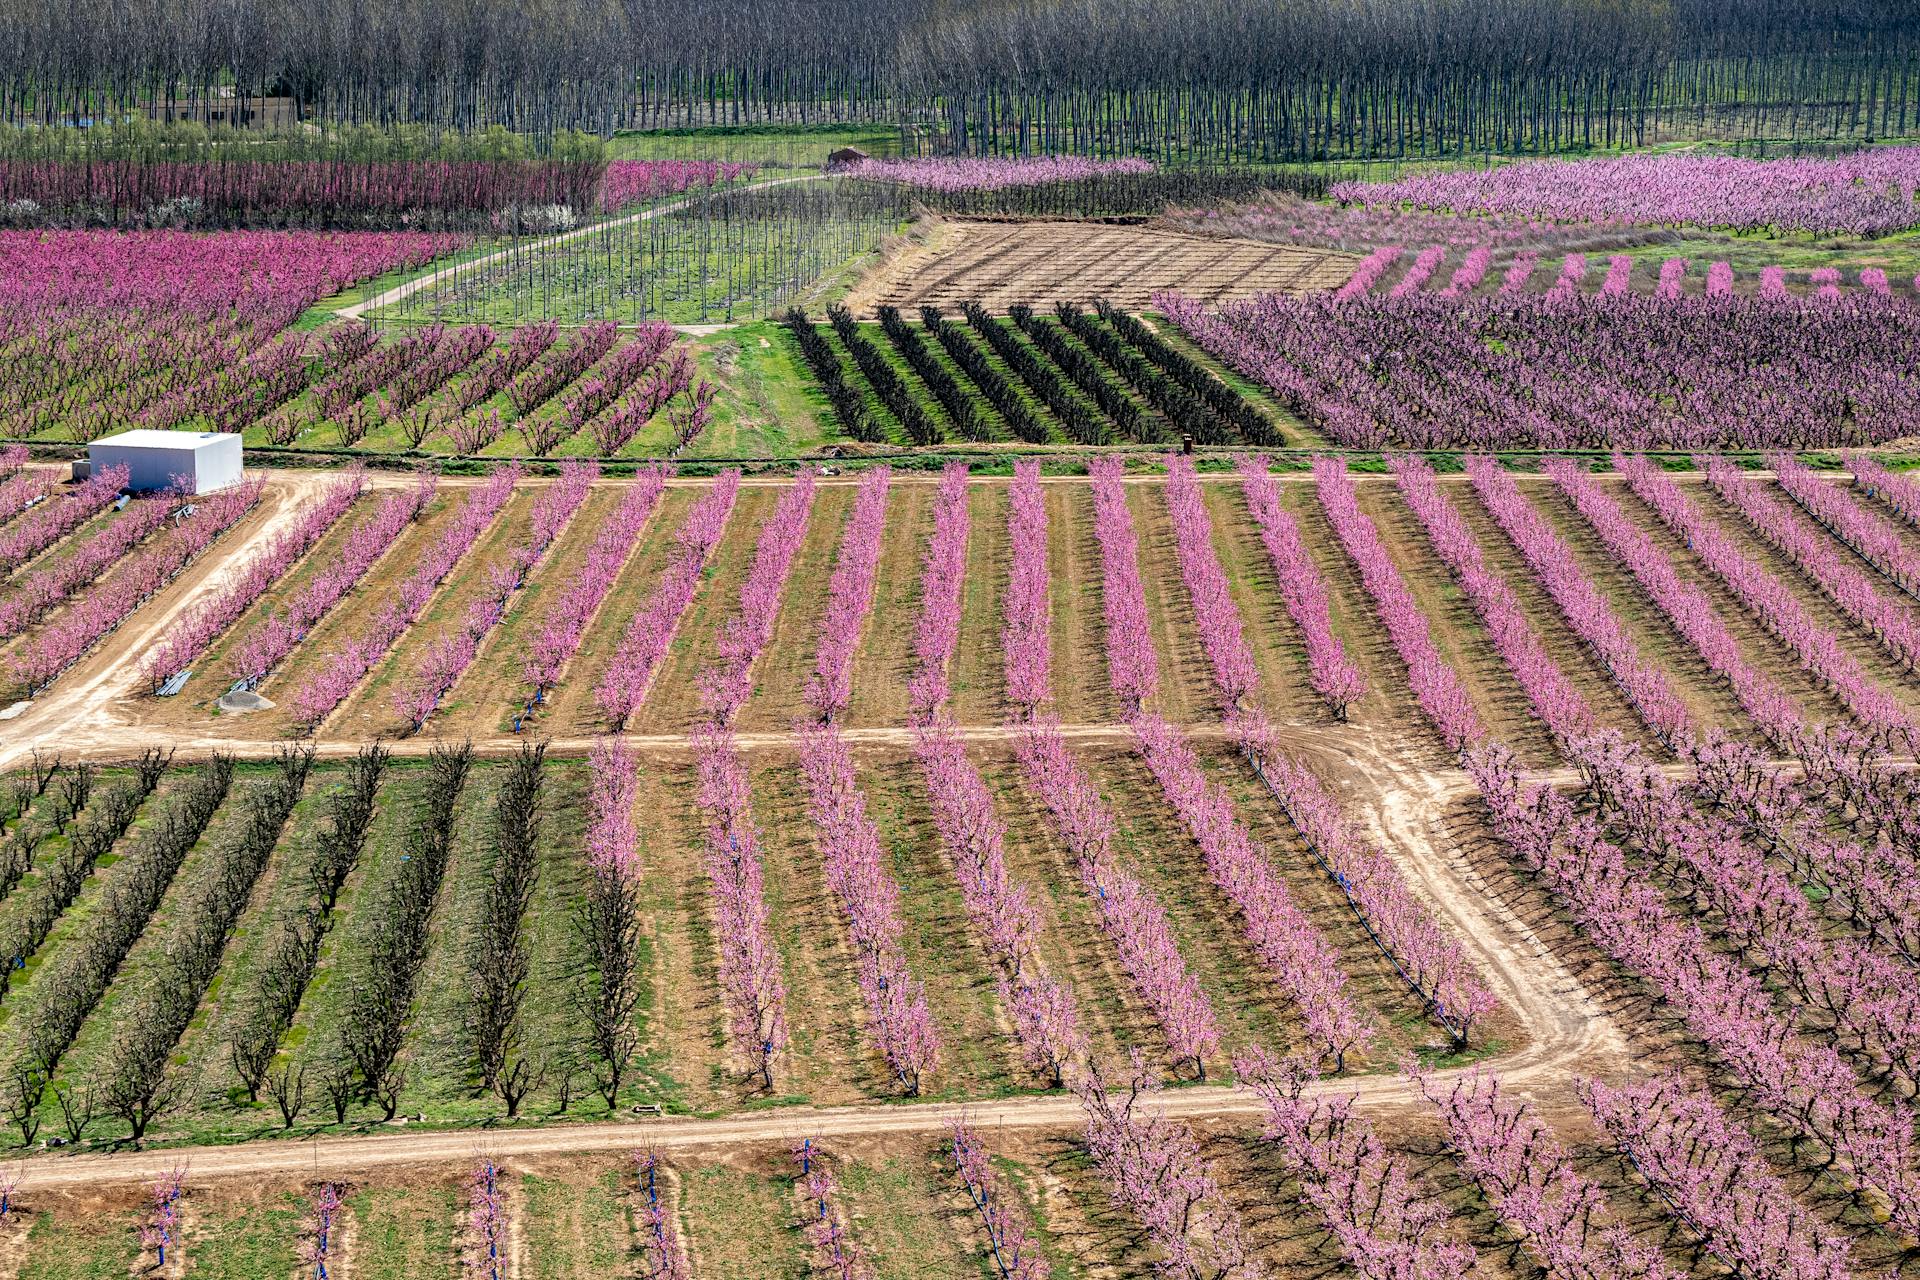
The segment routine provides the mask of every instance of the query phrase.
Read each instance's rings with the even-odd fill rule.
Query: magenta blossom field
[[[18,330],[42,321],[49,312],[82,318],[133,309],[284,327],[311,303],[357,282],[393,270],[418,266],[465,245],[464,237],[410,233],[244,232],[197,234],[175,231],[0,231],[0,308],[7,313],[3,322]]]
[[[1920,310],[1866,291],[1846,296],[1665,296],[1579,291],[1572,261],[1547,293],[1505,292],[1490,297],[1326,295],[1299,299],[1273,295],[1210,312],[1178,294],[1160,294],[1155,303],[1188,336],[1233,369],[1260,382],[1307,421],[1342,446],[1696,448],[1826,447],[1888,441],[1920,431]]]
[[[1868,150],[1831,159],[1797,158],[1760,161],[1726,156],[1667,154],[1573,161],[1525,161],[1482,170],[1435,172],[1382,183],[1343,182],[1328,191],[1335,200],[1370,208],[1402,206],[1553,221],[1726,228],[1734,231],[1877,237],[1920,226],[1915,190],[1920,184],[1920,146]]]
[[[749,163],[684,160],[659,160],[649,161],[621,160],[607,163],[599,205],[604,211],[612,212],[647,203],[664,196],[681,194],[752,178],[758,167]]]
[[[892,182],[944,192],[988,191],[1082,180],[1112,175],[1152,173],[1156,167],[1151,161],[1132,157],[1102,161],[1073,156],[1042,156],[1022,158],[975,158],[863,159],[839,171],[848,176],[868,180]]]

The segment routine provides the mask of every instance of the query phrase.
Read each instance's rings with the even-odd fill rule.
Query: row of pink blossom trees
[[[63,602],[87,589],[162,529],[185,503],[180,494],[171,492],[130,502],[120,514],[109,519],[99,533],[81,543],[73,553],[25,573],[0,602],[0,640],[18,635]]]
[[[816,653],[814,674],[806,686],[807,705],[822,720],[833,720],[845,712],[851,701],[853,663],[872,604],[893,472],[883,464],[870,470],[862,479],[852,512],[845,525],[835,567],[827,585],[827,605]]]
[[[1004,619],[1001,634],[1008,699],[1029,719],[1050,699],[1051,643],[1050,618],[1050,573],[1048,550],[1048,521],[1038,459],[1017,461],[1009,493],[1008,534],[1011,550],[1009,574],[1003,606]]]
[[[146,657],[142,669],[155,691],[188,669],[337,524],[348,514],[364,490],[364,474],[352,468],[345,475],[329,483],[319,499],[298,514],[289,526],[275,536],[241,568],[224,588],[188,611],[171,625],[164,639]]]
[[[770,518],[761,528],[752,564],[741,588],[736,611],[722,624],[716,645],[717,661],[701,673],[698,682],[702,709],[715,724],[729,725],[752,693],[754,665],[770,640],[796,556],[805,537],[815,498],[815,479],[812,471],[802,471],[782,494]]]
[[[705,188],[751,179],[758,169],[755,163],[690,159],[657,159],[653,160],[616,160],[607,162],[601,187],[600,206],[605,211],[615,211],[698,188]]]
[[[1664,870],[1677,893],[1690,893],[1718,912],[1730,936],[1780,974],[1802,1000],[1831,1014],[1874,1060],[1912,1087],[1920,1073],[1920,996],[1899,978],[1900,963],[1855,938],[1830,938],[1799,887],[1745,838],[1739,826],[1722,815],[1698,813],[1669,781],[1614,732],[1596,734],[1593,710],[1551,659],[1505,582],[1486,568],[1476,540],[1423,463],[1407,458],[1393,459],[1402,490],[1438,554],[1472,603],[1501,655],[1570,760],[1582,770],[1612,823],[1623,826],[1656,870]]]
[[[654,1151],[638,1150],[633,1155],[643,1199],[640,1218],[647,1269],[645,1273],[649,1280],[691,1280],[692,1273],[686,1252],[680,1240],[669,1201],[661,1185],[662,1162]]]
[[[516,730],[560,680],[580,646],[587,629],[637,544],[664,492],[666,473],[662,467],[642,468],[611,517],[601,525],[583,560],[556,594],[555,603],[531,641],[521,662],[521,679],[529,689],[529,701],[514,725]]]
[[[916,750],[940,843],[956,870],[968,919],[995,969],[998,992],[1010,1012],[1027,1067],[1057,1087],[1084,1046],[1071,989],[1046,973],[1037,953],[1038,916],[1032,905],[1028,886],[1015,880],[1005,864],[1004,825],[996,813],[991,793],[957,737],[942,723],[923,725],[916,732]]]
[[[139,1228],[139,1237],[143,1248],[154,1250],[157,1267],[163,1270],[168,1267],[167,1250],[179,1243],[182,1227],[181,1200],[184,1194],[185,1165],[176,1165],[153,1180],[148,1187],[148,1207]]]
[[[1261,781],[1284,809],[1323,870],[1336,883],[1364,930],[1459,1045],[1465,1043],[1473,1022],[1494,1003],[1462,953],[1413,895],[1389,856],[1359,840],[1330,794],[1312,772],[1278,748],[1277,735],[1252,696],[1259,678],[1237,606],[1214,547],[1212,523],[1189,459],[1173,459],[1166,488],[1179,563],[1228,727],[1234,731]],[[1348,1049],[1366,1043],[1371,1033],[1341,990],[1337,967],[1329,965],[1324,977],[1315,958],[1329,946],[1303,918],[1219,787],[1204,780],[1177,732],[1147,716],[1136,725],[1149,763],[1206,854],[1210,871],[1240,909],[1254,945],[1297,998],[1322,1051],[1340,1063]],[[1310,621],[1325,608],[1325,586],[1314,564],[1288,550],[1287,569],[1301,579],[1289,589]],[[1346,661],[1336,643],[1323,664],[1337,673]],[[1268,526],[1285,535],[1273,519],[1280,512],[1267,510]],[[1249,500],[1256,509],[1270,505],[1256,497]]]
[[[1825,536],[1760,483],[1723,457],[1713,456],[1699,460],[1714,490],[1739,513],[1750,529],[1799,568],[1846,615],[1871,633],[1889,654],[1911,671],[1920,665],[1920,618],[1910,602],[1884,592],[1875,577],[1864,570],[1846,549]]]
[[[1246,501],[1255,520],[1286,610],[1302,634],[1306,650],[1310,683],[1336,720],[1344,721],[1349,707],[1365,693],[1365,678],[1333,630],[1328,593],[1324,581],[1294,521],[1281,504],[1279,487],[1263,457],[1249,456],[1239,464]]]
[[[1471,1246],[1457,1239],[1445,1204],[1422,1188],[1408,1159],[1390,1150],[1350,1099],[1314,1097],[1306,1091],[1315,1074],[1311,1064],[1299,1058],[1279,1060],[1256,1048],[1236,1059],[1235,1070],[1260,1098],[1267,1112],[1263,1138],[1272,1143],[1299,1183],[1301,1199],[1319,1214],[1344,1259],[1361,1275],[1386,1280],[1463,1280],[1478,1260]]]
[[[950,726],[948,714],[949,672],[958,640],[970,524],[967,471],[963,463],[947,467],[936,499],[934,527],[923,562],[920,615],[915,632],[916,673],[911,684],[916,750],[940,842],[955,868],[968,918],[995,969],[999,995],[1011,1014],[1027,1067],[1058,1086],[1085,1049],[1070,988],[1045,973],[1037,953],[1038,918],[1027,885],[1014,881],[1005,862],[1004,829],[987,786]]]
[[[1160,1085],[1136,1054],[1126,1083],[1116,1088],[1091,1064],[1073,1086],[1086,1116],[1085,1141],[1090,1159],[1107,1184],[1110,1201],[1137,1220],[1159,1255],[1156,1265],[1161,1274],[1186,1280],[1261,1280],[1267,1272],[1250,1246],[1240,1217],[1191,1129],[1153,1107],[1148,1101]]]
[[[412,485],[381,498],[372,516],[352,530],[336,551],[283,606],[280,612],[267,616],[236,642],[229,663],[230,675],[249,686],[258,684],[307,637],[315,626],[362,581],[375,564],[390,551],[407,528],[421,517],[437,490],[437,476],[422,469]]]
[[[943,471],[941,484],[935,501],[934,528],[924,560],[921,581],[922,606],[912,643],[916,669],[909,688],[910,705],[916,721],[927,722],[950,694],[950,667],[957,647],[965,579],[970,522],[967,467],[962,463],[950,463]]]
[[[1698,559],[1745,605],[1749,613],[1793,652],[1807,671],[1828,687],[1866,729],[1910,750],[1920,749],[1920,726],[1892,695],[1872,681],[1830,631],[1821,626],[1783,583],[1739,549],[1727,535],[1704,516],[1672,479],[1644,457],[1616,457],[1615,466],[1626,475],[1636,495],[1657,513],[1668,527],[1683,537]]]
[[[1355,489],[1343,459],[1329,456],[1314,460],[1315,485],[1323,509],[1349,561],[1355,566],[1380,622],[1406,668],[1409,686],[1424,713],[1450,751],[1458,754],[1487,736],[1460,678],[1435,648],[1425,617],[1380,540],[1373,523],[1359,508]]]
[[[1478,496],[1554,602],[1570,629],[1596,658],[1655,737],[1698,767],[1696,786],[1716,805],[1755,827],[1808,883],[1820,885],[1872,942],[1907,957],[1920,953],[1920,899],[1907,884],[1901,856],[1890,844],[1829,835],[1812,817],[1819,798],[1801,796],[1764,763],[1752,748],[1715,734],[1702,734],[1664,673],[1647,660],[1606,598],[1582,570],[1572,550],[1525,499],[1511,476],[1490,459],[1474,458],[1467,465]],[[1878,794],[1847,746],[1847,734],[1808,729],[1793,705],[1765,678],[1740,659],[1734,637],[1696,588],[1684,584],[1612,502],[1582,473],[1567,471],[1561,478],[1615,555],[1631,555],[1642,584],[1677,632],[1733,690],[1769,739],[1780,749],[1802,756],[1817,775],[1832,779],[1847,799],[1871,811]],[[1633,785],[1611,784],[1615,795],[1665,796],[1668,788],[1644,767]],[[1612,774],[1622,766],[1618,749],[1585,752],[1590,768]]]
[[[850,751],[833,725],[806,728],[801,739],[801,768],[827,883],[841,904],[856,957],[857,983],[866,1007],[872,1034],[893,1079],[907,1096],[916,1096],[938,1060],[939,1038],[923,985],[907,964],[903,942],[905,927],[899,911],[900,885],[888,868],[888,857],[857,778]]]
[[[496,1161],[483,1155],[476,1163],[469,1175],[467,1197],[467,1265],[472,1274],[491,1280],[500,1280],[507,1268],[508,1220],[505,1192],[500,1184],[501,1171]]]
[[[485,637],[504,619],[508,604],[583,504],[599,472],[598,463],[570,461],[561,466],[559,478],[540,493],[531,506],[528,535],[511,549],[505,562],[487,566],[485,594],[471,602],[465,617],[452,632],[429,642],[411,678],[395,689],[391,703],[413,732],[420,729],[475,658]]]
[[[1848,456],[1848,463],[1853,472],[1856,485],[1864,492],[1885,502],[1902,520],[1911,525],[1920,526],[1920,484],[1910,475],[1893,472],[1871,456],[1857,454]]]
[[[0,483],[15,481],[25,474],[34,474],[36,483],[51,487],[57,480],[57,472],[47,470],[37,473],[26,473],[26,466],[30,458],[30,450],[24,445],[12,445],[0,450]],[[24,508],[12,505],[11,495],[9,505],[0,509],[0,520],[9,520]]]
[[[616,731],[624,727],[645,697],[658,664],[665,655],[703,575],[707,561],[725,529],[737,496],[741,472],[735,467],[723,471],[712,486],[703,494],[674,534],[675,555],[648,598],[629,623],[595,691],[595,700],[610,726]]]
[[[1552,1276],[1578,1280],[1677,1280],[1683,1274],[1669,1267],[1658,1248],[1642,1240],[1609,1210],[1599,1186],[1580,1171],[1573,1155],[1528,1104],[1502,1092],[1495,1077],[1476,1068],[1446,1087],[1427,1071],[1415,1075],[1417,1086],[1445,1121],[1448,1145],[1504,1223],[1522,1235],[1527,1248]]]
[[[57,488],[57,473],[50,469],[22,469],[16,465],[0,478],[0,528],[4,528],[51,494]],[[17,536],[9,532],[7,546],[16,545]],[[23,457],[25,452],[24,446],[15,446]]]
[[[707,821],[703,863],[712,888],[716,914],[717,970],[732,1042],[767,1091],[773,1088],[775,1059],[788,1043],[785,998],[778,951],[771,937],[749,782],[729,730],[709,726],[697,736],[698,801]]]
[[[158,539],[78,594],[59,617],[33,635],[8,659],[13,678],[34,694],[45,689],[57,676],[81,658],[256,506],[266,482],[256,478],[199,500],[192,515],[180,521]]]
[[[323,658],[319,668],[294,692],[291,701],[295,720],[313,730],[344,700],[417,619],[440,585],[497,519],[509,501],[522,471],[516,464],[492,472],[485,484],[469,492],[437,541],[426,549],[392,596],[382,602],[361,630]]]
[[[1479,295],[1491,264],[1492,250],[1483,244],[1469,251],[1443,287],[1433,289],[1448,250],[1444,244],[1423,249],[1400,277],[1382,291],[1381,286],[1407,251],[1402,245],[1392,244],[1371,251],[1332,295],[1336,301],[1430,297],[1463,298]],[[1516,254],[1493,294],[1514,299],[1539,292],[1562,301],[1576,297],[1624,298],[1638,294],[1635,259],[1627,254],[1611,254],[1597,291],[1588,287],[1592,266],[1586,254],[1575,252],[1562,257],[1559,272],[1543,290],[1538,289],[1540,254],[1530,251]],[[1676,256],[1661,261],[1651,288],[1652,298],[1670,302],[1689,297],[1687,282],[1692,262]],[[1808,270],[1806,296],[1825,302],[1839,301],[1848,292],[1838,268],[1821,267]],[[1708,298],[1735,298],[1735,271],[1730,261],[1710,262],[1699,293]],[[1792,298],[1785,267],[1762,266],[1755,291],[1759,298],[1777,302]],[[1857,272],[1856,290],[1877,302],[1892,300],[1892,286],[1884,269],[1866,266]]]
[[[1807,1041],[1776,1011],[1763,979],[1708,941],[1697,925],[1680,923],[1660,892],[1637,875],[1591,817],[1576,814],[1566,799],[1549,789],[1526,787],[1504,747],[1476,749],[1467,761],[1490,811],[1495,832],[1560,898],[1589,937],[1669,1002],[1758,1107],[1883,1199],[1894,1231],[1911,1238],[1920,1219],[1920,1179],[1914,1174],[1911,1119],[1863,1092],[1850,1067],[1833,1049]]]
[[[704,860],[716,910],[719,977],[733,1045],[768,1091],[773,1088],[775,1059],[787,1043],[785,995],[777,950],[770,933],[749,778],[732,736],[732,721],[751,691],[753,668],[769,641],[797,552],[805,536],[815,496],[813,475],[806,471],[782,495],[764,526],[735,612],[722,623],[717,641],[718,661],[698,677],[705,719],[697,732],[699,803],[708,821]],[[701,564],[717,540],[737,487],[738,472],[724,473],[714,493],[724,490],[724,506],[709,494],[688,521],[702,520],[694,541],[683,541],[678,567]],[[661,605],[657,627],[674,627],[698,580],[697,570],[683,585],[664,580],[648,607]],[[670,609],[675,622],[664,621]]]
[[[800,1170],[799,1186],[806,1209],[803,1221],[807,1237],[816,1252],[815,1266],[833,1280],[871,1280],[875,1273],[866,1251],[853,1237],[848,1224],[849,1210],[842,1204],[839,1180],[812,1140],[807,1138],[793,1148],[793,1157]]]
[[[1049,597],[1049,528],[1038,462],[1017,463],[1009,498],[1008,528],[1012,560],[1002,633],[1008,689],[1023,718],[1017,751],[1027,783],[1046,807],[1053,829],[1071,855],[1082,885],[1097,909],[1099,922],[1132,986],[1158,1024],[1175,1071],[1190,1066],[1197,1076],[1219,1048],[1219,1026],[1212,1003],[1182,957],[1167,913],[1151,889],[1124,866],[1114,847],[1119,826],[1110,807],[1073,755],[1046,708],[1051,701],[1051,615]]]
[[[129,471],[122,463],[105,466],[72,491],[27,511],[27,503],[46,497],[55,487],[56,472],[50,469],[20,470],[10,478],[0,481],[0,578],[12,573],[113,503],[127,484]],[[0,453],[0,462],[17,454],[24,460],[24,446]],[[25,510],[27,514],[16,520],[15,515]]]
[[[1029,1221],[1005,1179],[994,1172],[988,1151],[976,1131],[963,1116],[954,1118],[949,1128],[949,1151],[956,1170],[986,1233],[990,1259],[1001,1280],[1049,1280],[1052,1267],[1032,1237]]]
[[[993,191],[1091,179],[1111,175],[1138,175],[1154,172],[1154,162],[1136,156],[1102,161],[1074,155],[1042,155],[1022,157],[919,157],[880,159],[865,158],[837,170],[852,178],[893,183],[944,193]]]
[[[1775,453],[1768,460],[1782,489],[1815,520],[1907,594],[1920,599],[1920,557],[1901,538],[1891,522],[1874,510],[1857,502],[1845,489],[1828,484],[1817,477],[1812,470],[1789,454]]]

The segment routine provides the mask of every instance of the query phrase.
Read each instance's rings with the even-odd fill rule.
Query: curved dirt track
[[[1342,799],[1364,831],[1394,855],[1417,892],[1468,951],[1518,1031],[1519,1048],[1488,1062],[1508,1087],[1556,1107],[1567,1099],[1575,1073],[1612,1074],[1629,1066],[1626,1040],[1574,975],[1476,873],[1445,824],[1472,786],[1459,768],[1417,760],[1391,730],[1316,723],[1281,728],[1281,744],[1351,782]],[[367,1169],[466,1159],[481,1144],[504,1157],[621,1150],[639,1144],[681,1149],[775,1142],[810,1134],[825,1137],[940,1132],[961,1106],[981,1124],[1040,1130],[1074,1129],[1082,1115],[1072,1096],[1050,1094],[965,1103],[897,1103],[781,1108],[740,1115],[521,1128],[422,1130],[400,1127],[357,1137],[255,1141],[237,1145],[34,1157],[19,1166],[24,1179],[35,1187],[143,1180],[186,1159],[196,1179],[291,1175],[317,1169],[342,1178]],[[323,473],[282,473],[258,513],[196,566],[150,616],[140,616],[17,721],[0,723],[0,768],[18,762],[36,745],[75,758],[124,758],[149,745],[174,746],[187,756],[218,748],[246,756],[271,755],[280,741],[135,729],[117,720],[112,703],[138,689],[138,659],[178,614],[221,585],[248,554],[284,525],[309,491],[329,477]],[[1168,1089],[1154,1104],[1179,1117],[1251,1126],[1262,1109],[1251,1092],[1219,1085]],[[1400,1075],[1383,1074],[1326,1081],[1318,1088],[1387,1108],[1415,1103],[1411,1085]],[[1132,731],[1117,722],[1062,725],[1063,735],[1081,744],[1130,744]],[[854,746],[896,749],[912,743],[911,729],[888,727],[845,731]],[[691,750],[688,736],[626,735],[626,741],[650,752]],[[743,749],[791,749],[795,734],[775,732],[739,734]],[[1007,742],[1019,731],[1000,725],[974,725],[957,730],[970,743]],[[503,734],[474,742],[485,755],[511,751],[520,740]],[[427,735],[390,744],[401,754],[425,753],[437,740]],[[591,738],[553,739],[556,753],[584,753]],[[351,755],[358,742],[320,742],[323,757]],[[1183,726],[1195,738],[1225,737],[1218,723]],[[244,733],[244,719],[227,724]]]
[[[162,591],[156,607],[142,607],[23,712],[11,721],[0,721],[0,771],[15,766],[38,747],[78,758],[128,759],[148,746],[168,744],[160,736],[145,734],[130,742],[128,728],[114,719],[110,706],[140,686],[140,662],[175,620],[226,585],[252,557],[299,515],[307,498],[338,477],[336,472],[273,472],[257,508],[198,557],[177,580]]]
[[[866,1135],[940,1133],[961,1110],[982,1126],[1064,1131],[1079,1126],[1083,1114],[1073,1096],[1055,1094],[961,1103],[895,1103],[821,1108],[802,1106],[720,1117],[677,1117],[550,1127],[390,1131],[354,1137],[254,1141],[236,1145],[34,1157],[17,1166],[25,1184],[41,1187],[147,1180],[186,1160],[195,1179],[283,1176],[315,1170],[343,1178],[375,1169],[468,1159],[479,1145],[502,1158],[614,1151],[645,1145],[669,1150],[783,1142],[805,1136],[850,1138]],[[1363,788],[1348,804],[1373,837],[1385,842],[1422,896],[1469,952],[1524,1034],[1524,1047],[1487,1063],[1509,1088],[1554,1103],[1575,1072],[1610,1073],[1626,1067],[1626,1042],[1570,971],[1482,884],[1442,831],[1442,818],[1471,786],[1458,770],[1423,770],[1397,759],[1369,734],[1341,729],[1336,743],[1319,726],[1290,745],[1340,754]],[[1207,1085],[1170,1089],[1152,1104],[1180,1118],[1252,1124],[1263,1111],[1258,1099],[1246,1089]],[[1316,1090],[1387,1108],[1417,1103],[1411,1084],[1397,1073],[1326,1080]],[[1075,737],[1124,741],[1131,732],[1119,725],[1070,726]],[[861,741],[899,742],[906,730],[866,732]],[[975,740],[1008,736],[1008,729],[966,730]],[[743,735],[743,741],[790,739],[790,735]]]

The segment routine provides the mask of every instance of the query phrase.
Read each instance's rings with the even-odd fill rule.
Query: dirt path
[[[12,721],[0,722],[0,771],[18,764],[37,747],[83,756],[94,746],[107,758],[126,758],[151,745],[167,745],[164,735],[140,734],[137,743],[112,711],[112,702],[136,691],[141,683],[141,661],[177,618],[227,585],[268,541],[284,530],[320,490],[338,478],[333,472],[272,472],[257,509],[200,556],[160,594],[158,607],[143,607],[43,695]]]
[[[638,212],[539,239],[511,250],[504,250],[452,265],[406,282],[337,311],[335,316],[349,320],[363,319],[370,310],[398,303],[437,284],[486,267],[516,254],[545,249],[592,235],[611,228],[650,220],[690,206],[709,194],[704,193],[645,208]],[[737,191],[755,190],[822,180],[826,174],[812,174],[758,182],[731,189]],[[697,325],[674,328],[690,334],[714,333],[730,325]]]
[[[1460,770],[1425,771],[1401,762],[1370,734],[1341,729],[1332,744],[1325,726],[1299,733],[1314,755],[1338,754],[1360,784],[1349,806],[1373,837],[1386,843],[1422,897],[1465,947],[1524,1031],[1525,1047],[1492,1062],[1507,1087],[1552,1101],[1564,1094],[1573,1072],[1612,1073],[1628,1066],[1626,1041],[1577,980],[1479,878],[1444,831],[1444,817],[1471,786]],[[621,1150],[641,1143],[665,1150],[790,1141],[809,1134],[828,1138],[939,1133],[963,1109],[975,1124],[1044,1130],[1076,1128],[1082,1112],[1071,1096],[1051,1095],[950,1103],[779,1108],[744,1116],[672,1118],[527,1129],[493,1129],[486,1137],[488,1149],[503,1159]],[[365,1136],[252,1142],[245,1145],[102,1154],[38,1156],[19,1165],[24,1184],[41,1187],[149,1179],[187,1156],[196,1179],[273,1176],[317,1169],[329,1177],[350,1178],[384,1167],[466,1159],[475,1146],[474,1130],[398,1130]],[[1251,1120],[1262,1112],[1256,1096],[1240,1088],[1202,1086],[1168,1091],[1154,1103],[1179,1118]],[[1317,1088],[1380,1108],[1418,1104],[1408,1081],[1397,1074],[1330,1080]],[[1065,731],[1076,738],[1123,737],[1121,725],[1079,725]],[[863,742],[905,743],[904,731],[850,731]],[[965,730],[975,740],[1005,738],[1007,729]],[[751,735],[758,741],[790,741],[790,735]]]

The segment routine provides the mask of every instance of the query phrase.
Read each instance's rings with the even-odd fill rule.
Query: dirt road
[[[1342,728],[1339,745],[1328,744],[1324,728],[1314,736],[1315,753],[1336,750],[1360,779],[1362,794],[1352,805],[1361,824],[1391,851],[1419,893],[1473,956],[1487,982],[1521,1024],[1526,1046],[1491,1063],[1508,1088],[1554,1104],[1563,1100],[1574,1072],[1610,1073],[1627,1067],[1626,1041],[1574,976],[1482,882],[1444,832],[1442,818],[1471,785],[1458,770],[1423,770],[1406,764],[1371,734]],[[668,1150],[789,1141],[808,1134],[825,1138],[940,1133],[963,1104],[903,1103],[830,1108],[794,1107],[725,1117],[636,1118],[627,1122],[517,1128],[426,1130],[404,1128],[356,1137],[257,1141],[238,1145],[152,1151],[38,1156],[19,1166],[24,1183],[41,1187],[133,1181],[150,1178],[186,1159],[195,1179],[266,1177],[316,1170],[347,1178],[378,1168],[468,1159],[479,1142],[503,1158],[624,1150],[642,1144]],[[1041,1130],[1071,1130],[1081,1122],[1080,1106],[1071,1096],[1047,1095],[969,1102],[963,1108],[980,1125]],[[1198,1085],[1164,1092],[1152,1104],[1184,1119],[1251,1124],[1261,1112],[1257,1099],[1245,1089]],[[1371,1107],[1390,1108],[1419,1102],[1404,1076],[1391,1074],[1326,1081],[1317,1088],[1330,1094],[1355,1096]],[[1129,731],[1119,725],[1079,725],[1067,730],[1080,739],[1123,738]],[[850,732],[866,742],[901,742],[905,731]],[[964,731],[975,740],[1009,733],[985,727]],[[791,735],[746,735],[742,741],[784,741]]]
[[[160,741],[129,742],[126,729],[112,713],[112,703],[133,693],[142,681],[141,662],[176,619],[220,590],[326,486],[338,478],[333,472],[273,472],[257,509],[195,560],[175,583],[161,593],[158,605],[141,609],[16,718],[0,723],[0,771],[15,766],[37,747],[78,757],[125,759]]]

